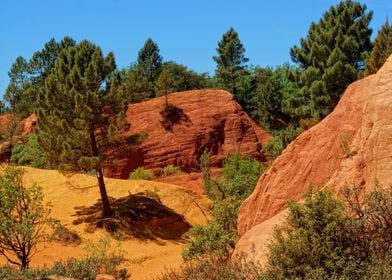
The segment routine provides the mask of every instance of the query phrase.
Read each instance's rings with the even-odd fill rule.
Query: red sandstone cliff
[[[161,97],[141,103],[129,105],[126,116],[128,121],[131,125],[131,129],[124,136],[124,143],[112,150],[108,151],[109,157],[105,165],[106,176],[118,178],[127,178],[130,172],[137,167],[143,166],[147,169],[158,169],[170,164],[178,166],[183,170],[190,171],[198,168],[198,160],[205,149],[211,150],[211,166],[219,166],[227,154],[234,152],[239,152],[244,155],[250,155],[263,161],[265,157],[261,149],[263,144],[270,139],[271,135],[262,129],[244,112],[240,106],[228,92],[221,90],[193,90],[188,92],[173,93],[168,96],[169,104],[181,109],[171,118],[169,125],[160,112],[165,108],[165,97]],[[137,145],[129,143],[140,137],[140,141]]]
[[[261,177],[255,190],[245,201],[239,210],[238,227],[239,234],[244,237],[238,243],[236,253],[250,251],[252,241],[260,251],[264,245],[257,243],[257,236],[264,232],[262,225],[270,219],[277,219],[278,215],[285,207],[288,199],[298,200],[310,184],[322,186],[338,191],[345,184],[355,184],[367,188],[372,188],[376,182],[382,185],[392,185],[392,55],[378,73],[356,82],[349,86],[334,111],[321,122],[296,138],[275,161],[272,165]]]

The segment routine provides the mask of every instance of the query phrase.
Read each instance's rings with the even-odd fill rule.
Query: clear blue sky
[[[216,51],[217,42],[228,28],[233,27],[237,30],[252,65],[273,66],[290,61],[289,48],[298,43],[301,37],[305,37],[311,21],[318,21],[324,12],[332,5],[338,4],[339,0],[281,0],[277,1],[251,0],[137,0],[61,0],[0,0],[0,97],[4,92],[8,84],[7,73],[18,55],[29,59],[35,51],[42,49],[43,45],[53,37],[60,41],[66,34],[78,41],[85,39],[92,41],[101,47],[105,53],[113,50],[119,68],[124,67],[136,60],[137,53],[149,36],[159,44],[163,60],[171,60],[183,64],[196,71],[214,73],[215,64],[212,58]],[[388,15],[392,20],[392,0],[362,0],[374,14],[371,26],[373,30],[373,37]]]

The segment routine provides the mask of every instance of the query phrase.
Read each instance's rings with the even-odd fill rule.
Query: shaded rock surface
[[[250,235],[252,230],[257,235],[256,225],[257,226],[281,212],[286,206],[287,200],[299,200],[306,189],[311,185],[315,185],[332,189],[337,192],[345,185],[358,185],[370,190],[377,183],[384,186],[392,185],[392,55],[378,73],[356,82],[348,87],[334,111],[318,124],[296,138],[275,161],[259,180],[258,184],[254,191],[244,202],[239,210],[238,225],[239,234],[248,240],[252,238]],[[240,244],[237,248],[237,254],[240,249]]]
[[[261,160],[265,160],[265,155],[261,150],[263,145],[270,139],[271,135],[259,127],[242,109],[231,94],[222,90],[193,90],[188,92],[173,93],[168,96],[169,104],[175,109],[167,114],[161,114],[165,107],[165,97],[161,97],[141,103],[129,105],[126,116],[132,128],[123,137],[123,143],[106,152],[109,156],[105,164],[105,174],[110,177],[119,178],[127,178],[130,172],[140,166],[158,171],[170,164],[178,166],[184,171],[190,172],[199,169],[199,158],[206,149],[211,150],[211,167],[220,166],[228,153],[239,152],[244,155],[249,155]]]

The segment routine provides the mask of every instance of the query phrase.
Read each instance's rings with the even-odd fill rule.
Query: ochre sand
[[[85,246],[90,241],[96,241],[103,237],[111,238],[105,230],[98,229],[91,233],[85,232],[86,224],[73,225],[73,221],[77,219],[75,207],[91,206],[100,198],[96,177],[82,174],[63,174],[54,170],[43,170],[25,167],[24,180],[26,185],[30,185],[34,182],[42,186],[46,201],[53,205],[52,216],[58,220],[69,229],[77,232],[82,237],[82,244],[77,246],[73,245],[64,245],[58,242],[52,242],[41,245],[38,251],[32,258],[31,267],[38,267],[50,266],[54,261],[74,257],[79,258],[86,254]],[[157,193],[162,203],[184,217],[191,225],[207,223],[210,202],[203,196],[177,186],[154,181],[109,179],[105,178],[108,195],[114,198],[120,198],[134,193],[149,191]],[[178,268],[182,262],[181,252],[185,244],[183,240],[141,240],[133,238],[122,241],[113,240],[112,245],[119,245],[125,254],[126,261],[123,265],[130,270],[133,279],[149,279],[159,275],[167,268]],[[5,261],[0,259],[3,264]]]

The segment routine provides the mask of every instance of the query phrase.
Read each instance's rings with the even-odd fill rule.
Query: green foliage
[[[370,56],[366,59],[365,76],[372,74],[377,72],[386,61],[388,57],[392,54],[392,27],[389,23],[387,19],[378,32],[377,36],[375,39],[374,45]]]
[[[188,262],[181,266],[180,270],[169,270],[156,279],[163,280],[202,280],[206,279],[221,280],[261,280],[274,279],[265,277],[263,274],[261,266],[257,263],[250,261],[240,260],[242,261],[224,261],[214,258],[208,258],[195,262]]]
[[[152,84],[153,88],[154,88],[156,82],[162,70],[162,57],[159,52],[159,48],[156,42],[155,42],[150,38],[148,38],[144,45],[140,50],[138,54],[137,62],[137,66],[141,72],[142,76],[146,78],[148,82]],[[149,96],[152,97],[153,93]]]
[[[268,141],[263,147],[263,148],[271,154],[272,158],[274,158],[278,157],[287,146],[290,143],[302,132],[302,128],[297,128],[292,125],[290,125],[286,127],[286,128],[276,132],[273,138]]]
[[[18,272],[7,266],[3,267],[0,267],[0,278],[6,280],[17,280],[40,279],[49,279],[48,276],[56,276],[67,277],[75,279],[94,280],[98,274],[106,274],[115,276],[118,280],[124,280],[129,278],[129,275],[126,269],[119,267],[124,260],[123,253],[118,246],[113,246],[109,240],[105,238],[102,238],[95,243],[91,243],[86,247],[87,253],[85,257],[81,259],[70,258],[63,261],[56,261],[52,267],[44,269],[29,269]]]
[[[175,166],[171,164],[166,166],[165,166],[162,171],[162,175],[166,176],[174,174],[177,175],[181,173],[181,168],[177,166]]]
[[[27,139],[26,143],[17,145],[12,149],[11,162],[14,162],[19,165],[24,165],[33,167],[38,168],[50,168],[54,166],[50,163],[50,159],[46,152],[41,148],[38,142],[36,134],[31,134]]]
[[[200,74],[188,69],[186,66],[169,61],[162,64],[162,70],[171,73],[171,77],[172,75],[176,81],[172,91],[177,92],[184,91],[194,89],[199,89],[206,88],[211,86],[209,79],[208,74],[204,73]]]
[[[364,60],[367,54],[371,49],[371,44],[370,40],[371,30],[368,26],[372,16],[372,12],[366,13],[366,6],[350,0],[344,0],[335,6],[331,7],[323,16],[318,23],[311,23],[307,37],[301,40],[301,45],[293,47],[290,51],[293,61],[299,65],[301,71],[293,71],[292,75],[295,82],[297,82],[301,89],[300,93],[297,98],[299,104],[298,111],[302,117],[323,117],[329,113],[335,106],[340,96],[347,86],[358,78],[359,74],[364,71]]]
[[[149,170],[144,169],[144,167],[139,167],[130,173],[129,178],[129,179],[138,180],[153,180],[155,177],[153,172]]]
[[[40,93],[38,115],[38,126],[37,135],[40,146],[50,155],[52,161],[58,164],[58,168],[70,170],[96,170],[103,207],[103,215],[110,215],[111,211],[103,178],[101,164],[103,157],[102,150],[110,144],[114,143],[119,130],[127,128],[120,87],[120,75],[112,75],[116,67],[113,53],[110,53],[104,57],[99,47],[87,41],[83,41],[75,46],[66,48],[61,52],[45,82],[45,86]]]
[[[12,111],[15,115],[19,111],[18,108],[23,97],[22,97],[28,83],[28,63],[23,57],[19,56],[13,64],[8,74],[10,81],[5,93],[4,98],[10,105]]]
[[[275,230],[273,242],[270,246],[269,263],[269,272],[283,279],[366,279],[373,278],[377,275],[391,275],[390,265],[390,255],[392,247],[392,189],[375,189],[366,196],[362,188],[356,187],[351,188],[345,187],[343,191],[344,201],[334,198],[330,191],[325,190],[316,192],[310,191],[304,196],[303,203],[289,202],[289,212],[285,222]]]
[[[211,256],[224,260],[228,258],[238,238],[237,233],[237,221],[238,209],[242,202],[253,190],[257,183],[259,177],[263,170],[263,165],[257,161],[251,158],[243,158],[238,154],[233,154],[228,156],[224,163],[224,176],[216,180],[211,180],[209,172],[209,153],[205,151],[200,160],[200,165],[203,175],[204,181],[204,185],[207,195],[212,199],[214,203],[212,211],[214,218],[207,226],[198,226],[191,229],[188,234],[192,239],[186,246],[183,252],[183,256],[185,260],[196,259],[200,259],[207,256]]]
[[[245,63],[248,62],[248,58],[245,57],[245,49],[240,40],[237,32],[231,27],[225,34],[224,32],[222,39],[218,43],[218,47],[216,50],[218,55],[213,57],[214,61],[217,63],[216,74],[219,87],[220,87],[229,91],[238,98],[238,86],[237,84],[245,72]]]
[[[22,169],[7,167],[0,176],[0,203],[1,207],[0,216],[0,254],[7,259],[9,263],[17,265],[22,269],[28,268],[33,253],[39,243],[43,241],[45,237],[44,230],[45,227],[53,222],[49,217],[51,207],[43,202],[43,196],[41,188],[35,184],[27,189],[23,183],[23,173]]]

